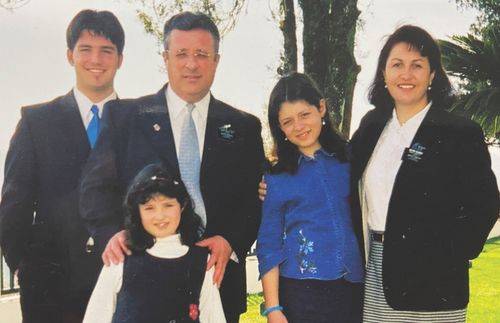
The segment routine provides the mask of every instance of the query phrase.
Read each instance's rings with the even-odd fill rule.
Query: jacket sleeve
[[[11,140],[9,149],[6,157],[4,173],[4,180],[0,205],[0,244],[8,265],[12,272],[17,270],[20,263],[24,256],[29,239],[34,216],[37,208],[36,185],[36,170],[37,166],[35,150],[29,123],[24,108],[21,112],[21,119]]]
[[[457,151],[457,159],[453,159],[458,163],[458,192],[460,201],[458,214],[454,220],[455,222],[453,228],[455,248],[460,252],[464,252],[467,259],[473,259],[479,255],[490,231],[498,218],[499,212],[499,195],[497,183],[494,175],[491,169],[491,161],[481,128],[476,123],[468,123],[460,133],[458,150]]]
[[[89,157],[82,174],[80,189],[80,214],[95,242],[98,252],[102,252],[110,238],[123,227],[122,200],[124,192],[122,187],[119,182],[118,173],[118,157],[120,133],[120,126],[124,126],[118,120],[114,120],[114,116],[111,111],[114,106],[107,106],[104,112],[102,129],[96,144]]]

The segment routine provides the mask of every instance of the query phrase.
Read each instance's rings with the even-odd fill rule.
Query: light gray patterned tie
[[[206,213],[204,204],[200,189],[200,163],[201,165],[198,139],[194,122],[192,116],[192,112],[196,105],[187,103],[186,107],[188,112],[183,121],[181,132],[179,150],[179,158],[178,158],[181,177],[194,204],[195,211],[201,218],[204,227],[206,224]]]

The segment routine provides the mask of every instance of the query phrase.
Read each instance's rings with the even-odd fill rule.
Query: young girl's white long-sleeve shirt
[[[117,295],[122,285],[123,269],[123,263],[115,265],[104,266],[101,272],[87,307],[83,323],[111,323],[116,306]],[[219,292],[218,288],[213,282],[213,278],[214,266],[206,274],[201,289],[199,306],[200,312],[200,323],[226,323]],[[152,248],[145,251],[151,255],[160,258],[178,258],[183,256],[188,252],[189,247],[181,243],[180,236],[181,235],[177,234],[163,238],[158,238]]]

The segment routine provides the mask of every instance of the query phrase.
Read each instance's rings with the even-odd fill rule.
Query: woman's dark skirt
[[[280,303],[284,308],[283,312],[287,318],[289,323],[350,323],[361,322],[362,312],[363,283],[351,283],[343,279],[330,281],[307,279],[296,279],[280,277],[279,284],[279,293]]]
[[[447,311],[426,312],[408,311],[398,311],[393,309],[388,305],[383,291],[382,282],[382,272],[383,242],[373,241],[370,242],[370,250],[366,273],[363,318],[363,323],[398,322],[434,322],[432,323],[444,322],[465,323],[466,319],[466,309]]]

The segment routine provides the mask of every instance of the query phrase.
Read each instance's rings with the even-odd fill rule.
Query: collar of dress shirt
[[[167,86],[166,93],[166,97],[168,108],[169,113],[171,117],[171,120],[177,120],[182,116],[183,116],[186,110],[185,108],[188,103],[182,99],[174,92],[170,86]],[[208,111],[210,100],[210,91],[199,101],[194,103],[196,107],[193,111],[193,117],[196,118],[196,116],[202,120],[207,120]]]
[[[99,102],[93,102],[79,90],[78,90],[76,86],[73,89],[73,91],[81,116],[86,127],[93,116],[91,110],[92,105],[97,105],[99,109],[99,116],[102,117],[103,110],[104,104],[109,101],[117,99],[117,95],[115,91],[114,91],[107,97],[103,100]]]
[[[319,149],[319,150],[315,152],[313,157],[307,156],[301,153],[300,153],[298,161],[299,165],[300,164],[302,160],[307,161],[311,161],[315,159],[316,157],[320,156],[320,154],[327,157],[332,157],[336,154],[335,153],[331,153],[322,148]]]
[[[413,116],[404,123],[400,124],[397,118],[396,109],[393,109],[392,117],[388,126],[390,130],[395,131],[402,131],[407,134],[413,138],[416,132],[426,115],[432,104],[432,100],[419,112]]]

